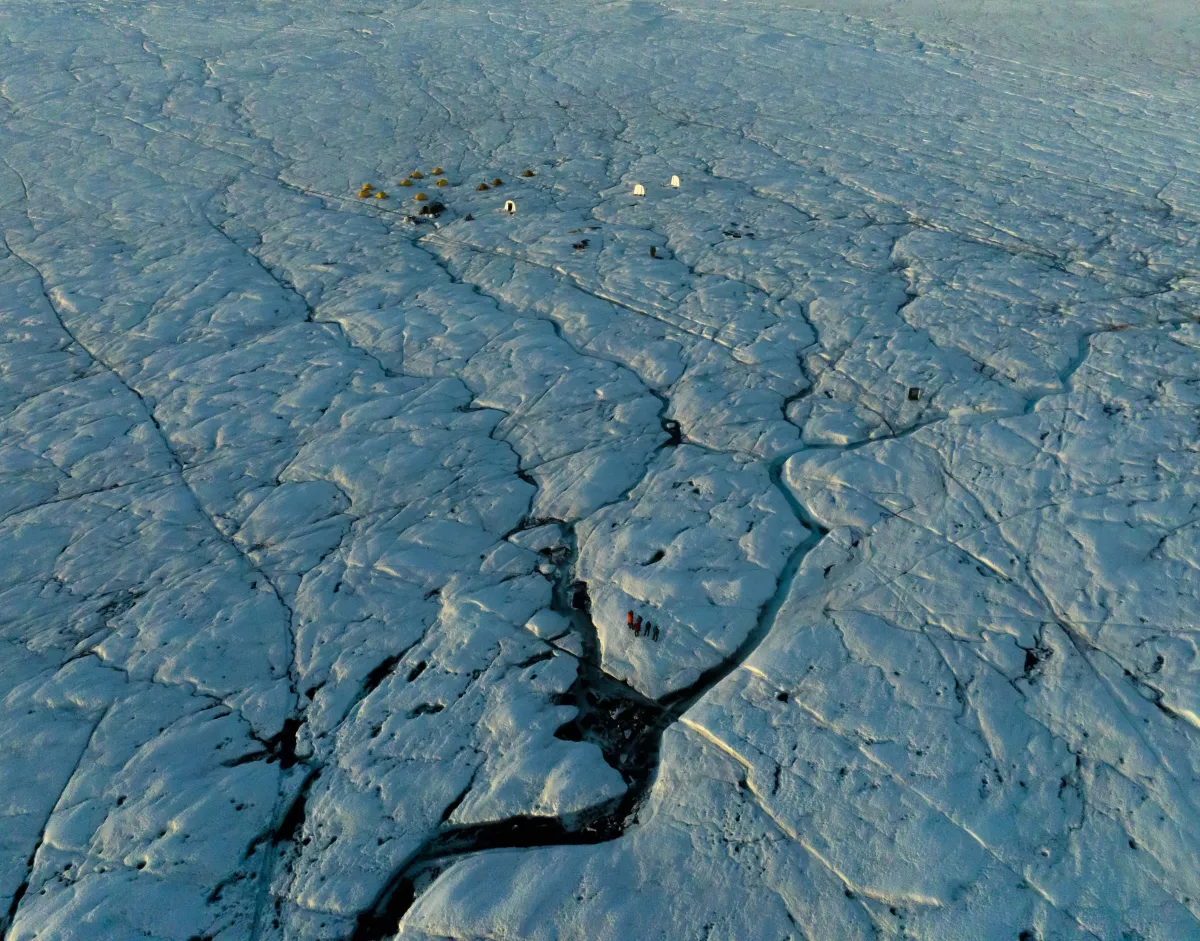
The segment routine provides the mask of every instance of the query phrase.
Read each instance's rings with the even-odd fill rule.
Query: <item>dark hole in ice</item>
[[[907,393],[907,399],[914,402],[920,400],[921,392],[920,387],[909,387]]]
[[[392,671],[400,659],[399,655],[387,657],[368,674],[364,682],[363,691],[364,695],[375,690]]]
[[[1025,654],[1024,669],[1025,674],[1028,675],[1043,661],[1050,658],[1053,652],[1049,648],[1038,645],[1032,648],[1027,649]]]
[[[278,757],[281,768],[286,769],[292,767],[297,761],[296,749],[298,732],[302,724],[301,720],[294,718],[289,718],[284,721],[281,731],[266,742],[271,757],[267,760],[271,761]]]
[[[582,581],[575,581],[571,588],[571,603],[574,610],[587,612],[590,611],[591,605],[586,582]]]
[[[306,805],[309,792],[318,775],[315,771],[305,780],[296,797],[281,821],[272,838],[272,842],[279,844],[294,840],[304,821],[306,813]]]
[[[13,896],[8,912],[9,921],[14,917],[21,901],[28,889],[29,885],[28,880],[21,883],[17,888]]]
[[[565,565],[569,560],[570,552],[569,548],[562,546],[545,547],[538,552],[554,565],[559,566]]]

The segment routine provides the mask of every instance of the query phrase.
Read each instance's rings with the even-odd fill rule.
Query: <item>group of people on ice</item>
[[[644,637],[658,643],[660,633],[659,626],[651,623],[648,619],[644,622],[640,615],[636,616],[632,610],[628,610],[627,625],[636,637]]]

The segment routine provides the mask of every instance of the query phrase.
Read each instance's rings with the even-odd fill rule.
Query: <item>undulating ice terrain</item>
[[[1155,38],[1132,0],[1074,12],[1022,3],[850,0],[825,8],[704,0],[606,3],[72,3],[13,0],[0,8],[0,819],[0,933],[6,941],[256,941],[764,939],[1200,939],[1200,100],[1194,18]],[[627,628],[628,610],[659,626],[657,641]]]

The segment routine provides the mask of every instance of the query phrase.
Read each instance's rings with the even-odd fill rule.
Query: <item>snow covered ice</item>
[[[1200,142],[1200,37],[1189,4],[1034,5],[1030,0],[841,0],[821,10],[755,2],[403,4],[72,4],[13,0],[0,18],[0,617],[0,935],[6,941],[262,941],[988,938],[1177,941],[1200,934]],[[628,611],[660,626],[657,642],[627,628]]]

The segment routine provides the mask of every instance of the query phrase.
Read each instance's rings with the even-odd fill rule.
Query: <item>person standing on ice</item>
[[[642,619],[640,615],[638,615],[634,622],[633,628],[635,636],[640,637],[642,628]]]
[[[632,609],[628,611],[627,618],[627,625],[631,631],[632,630],[634,621],[634,613]]]
[[[659,627],[656,623],[653,627],[653,641],[657,643],[659,639]]]

